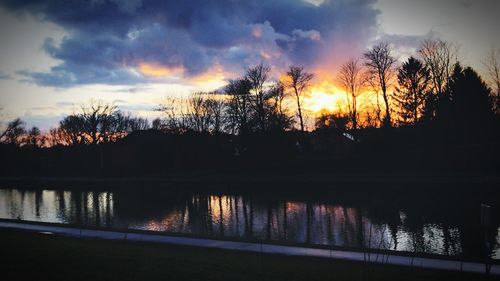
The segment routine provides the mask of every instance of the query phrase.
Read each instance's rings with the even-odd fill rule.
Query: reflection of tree
[[[140,195],[102,192],[72,192],[54,191],[51,199],[51,192],[46,194],[41,191],[19,191],[14,193],[7,191],[1,196],[8,202],[7,212],[13,219],[26,214],[25,219],[37,216],[41,219],[47,218],[46,212],[55,212],[58,219],[72,223],[101,226],[116,225],[121,222],[134,222],[135,227],[172,232],[191,233],[195,235],[210,236],[257,238],[272,240],[285,240],[302,243],[365,247],[369,244],[374,248],[390,248],[418,252],[430,252],[453,255],[462,254],[469,257],[480,257],[483,244],[483,235],[479,232],[478,208],[469,208],[471,199],[454,200],[452,204],[444,205],[433,202],[427,202],[424,209],[420,198],[407,201],[401,200],[396,203],[386,203],[379,201],[372,203],[363,202],[355,204],[343,201],[337,202],[331,199],[321,201],[308,198],[304,201],[298,201],[242,195],[171,194]],[[490,237],[494,240],[499,221],[495,218]],[[371,243],[368,239],[372,230]]]
[[[219,231],[221,236],[224,236],[224,219],[223,210],[222,199],[221,195],[218,196],[219,212]]]
[[[287,202],[285,199],[283,202],[283,236],[284,240],[287,240],[288,238],[287,231],[288,233],[287,212]]]
[[[42,192],[41,190],[37,190],[35,193],[35,207],[36,217],[39,218],[40,218],[40,207],[42,203]]]

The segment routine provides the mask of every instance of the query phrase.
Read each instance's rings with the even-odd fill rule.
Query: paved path
[[[300,247],[254,243],[216,240],[162,235],[158,235],[147,233],[129,233],[116,231],[83,229],[71,227],[61,227],[53,225],[45,225],[33,223],[0,222],[0,228],[7,228],[52,233],[68,236],[120,240],[150,242],[183,245],[245,251],[300,256],[318,257],[356,261],[364,261],[368,260],[374,263],[385,263],[395,265],[408,266],[412,266],[424,268],[481,273],[485,273],[486,268],[484,264],[473,262],[463,262],[451,260],[402,256],[393,254],[377,254],[371,253],[370,256],[362,252],[323,249]],[[492,265],[491,270],[491,274],[500,275],[500,265]]]

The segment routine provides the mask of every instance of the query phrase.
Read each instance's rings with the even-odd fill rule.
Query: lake
[[[431,188],[421,192],[391,191],[373,191],[351,190],[347,187],[319,193],[315,196],[298,193],[274,192],[212,192],[202,191],[164,192],[147,190],[141,191],[120,190],[102,191],[41,188],[34,189],[0,188],[0,218],[102,227],[109,227],[186,234],[203,237],[269,241],[317,246],[334,246],[352,248],[370,248],[454,256],[462,258],[478,259],[488,255],[495,259],[500,259],[500,222],[497,214],[498,198],[488,193],[474,192],[459,192],[450,195],[449,188],[441,192]],[[491,218],[487,226],[481,226],[481,202],[491,205]]]

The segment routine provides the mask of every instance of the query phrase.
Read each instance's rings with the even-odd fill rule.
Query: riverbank
[[[480,185],[491,191],[495,191],[500,183],[500,177],[492,175],[431,175],[377,174],[335,174],[313,173],[277,175],[265,174],[222,174],[195,173],[191,174],[183,174],[160,177],[0,177],[0,186],[5,187],[13,186],[18,187],[40,188],[40,186],[53,188],[76,189],[84,188],[89,189],[156,189],[181,190],[185,188],[199,189],[216,188],[222,191],[230,191],[239,189],[256,191],[260,189],[268,191],[290,190],[307,186],[308,190],[330,190],[340,186],[349,185],[350,189],[371,189],[374,184],[380,189],[399,189],[401,185],[419,186],[420,190],[427,189],[431,190],[438,186],[442,189],[455,185],[466,186],[471,186],[475,189]]]
[[[153,243],[91,239],[83,239],[54,235],[3,229],[0,233],[0,246],[2,250],[2,275],[4,280],[176,280],[333,280],[490,280],[495,280],[487,275],[398,266],[310,257],[304,257],[248,252]]]

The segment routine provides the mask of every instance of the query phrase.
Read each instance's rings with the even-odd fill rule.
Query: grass
[[[87,239],[83,239],[9,230],[0,230],[0,280],[122,280],[285,280],[400,280],[492,280],[494,279],[483,275],[383,265],[369,265],[364,263],[301,257],[296,257],[242,252],[159,244]]]

